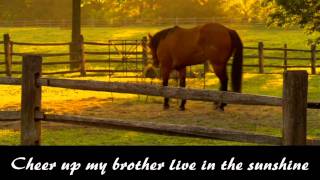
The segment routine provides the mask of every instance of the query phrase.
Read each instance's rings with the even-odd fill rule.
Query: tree
[[[83,0],[83,14],[84,18],[98,18],[113,19],[118,21],[125,20],[131,20],[135,21],[141,19],[146,19],[173,18],[177,17],[181,18],[186,17],[204,17],[223,16],[221,6],[221,0],[158,0],[93,0]]]
[[[263,7],[261,6],[262,2],[261,0],[223,0],[224,4],[224,8],[227,13],[228,14],[232,17],[241,17],[247,22],[252,22],[250,21],[261,19],[261,17],[263,17],[261,12],[263,12]]]
[[[270,25],[274,24],[278,26],[284,27],[290,25],[299,25],[300,27],[305,29],[308,34],[312,34],[320,31],[320,0],[292,0],[288,1],[284,0],[267,0],[267,6],[273,6],[273,12],[269,14],[269,19],[268,24]],[[320,35],[316,39],[308,41],[311,43],[320,43]]]
[[[0,0],[0,16],[2,19],[3,20],[14,20],[20,18],[21,18],[27,15],[26,11],[27,5],[26,7],[26,2],[21,0]]]
[[[63,1],[43,0],[26,0],[27,6],[27,7],[26,11],[30,13],[28,13],[29,18],[43,20],[59,20],[63,19],[67,20],[71,18],[71,8],[72,2],[71,0]]]
[[[173,18],[177,17],[181,18],[200,17],[209,17],[218,16],[218,17],[222,16],[221,0],[173,0],[175,1],[169,0],[153,0],[153,16],[157,18]]]
[[[84,18],[95,19],[102,19],[106,18],[106,14],[109,13],[109,9],[112,9],[112,7],[108,8],[106,8],[110,5],[112,5],[113,0],[83,0],[82,3],[82,14]]]

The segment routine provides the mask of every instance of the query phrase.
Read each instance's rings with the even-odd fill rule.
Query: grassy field
[[[162,111],[162,98],[110,93],[68,90],[56,88],[43,88],[43,108],[47,113],[80,115],[111,118],[125,119],[129,121],[146,121],[177,124],[191,124],[195,125],[239,130],[262,134],[281,136],[282,120],[282,108],[273,107],[229,105],[224,113],[214,110],[212,103],[198,102],[188,102],[186,112],[178,112],[178,100],[171,100],[172,108],[168,111]],[[241,143],[161,135],[157,135],[120,130],[73,126],[60,124],[43,123],[43,144],[48,145],[246,145]],[[247,26],[229,25],[233,28],[238,30],[247,46],[256,46],[259,41],[265,42],[265,47],[282,47],[285,42],[290,48],[309,49],[305,39],[309,38],[300,30],[296,29],[284,30],[276,28],[266,28],[262,26]],[[65,42],[70,41],[70,30],[55,28],[0,28],[0,33],[10,33],[13,40],[21,42]],[[84,28],[83,33],[87,41],[99,41],[103,42],[109,39],[140,39],[149,32],[154,33],[164,27],[122,27],[120,28]],[[251,74],[245,73],[244,77],[243,92],[255,94],[281,96],[282,92],[282,76],[274,74],[270,75]],[[0,110],[20,110],[20,88],[16,86],[6,86],[0,85]],[[0,122],[0,145],[19,145],[19,123]],[[308,138],[320,138],[320,112],[316,110],[308,110]],[[320,101],[320,76],[309,76],[309,100]],[[110,79],[105,76],[76,77],[67,75],[57,77],[106,81],[116,81],[150,83],[149,80],[137,78],[129,79]],[[44,47],[46,48],[18,46],[14,50],[18,52],[67,52],[69,48]],[[219,89],[218,79],[210,73],[206,81],[206,89]],[[202,88],[204,79],[188,79],[187,84],[189,88]],[[45,57],[45,61],[67,60],[62,58],[57,59]],[[103,50],[96,47],[87,47],[91,50]],[[68,67],[60,66],[53,68],[64,69]],[[256,60],[245,60],[246,63],[251,63]],[[171,85],[175,86],[176,82],[172,80]],[[274,56],[281,56],[281,54],[270,54]],[[159,80],[152,83],[160,84]]]
[[[241,25],[227,24],[227,26],[238,31],[246,46],[257,47],[259,42],[264,42],[265,47],[274,48],[274,47],[281,48],[287,43],[288,48],[303,49],[310,49],[310,45],[307,44],[307,39],[312,38],[312,36],[308,36],[303,33],[302,30],[295,28],[285,30],[278,28],[268,28],[262,25]],[[109,40],[121,39],[138,40],[149,33],[153,34],[160,30],[169,26],[151,26],[149,27],[120,27],[98,28],[83,28],[81,33],[85,36],[85,41],[106,42]],[[13,41],[20,42],[70,42],[71,32],[69,29],[55,28],[0,28],[0,34],[9,33]],[[14,52],[35,53],[66,53],[70,50],[68,46],[51,47],[45,46],[46,47],[14,46]],[[107,51],[107,46],[90,46],[85,46],[86,51]],[[288,57],[302,57],[309,58],[311,53],[292,52],[288,52]],[[58,66],[48,66],[44,67],[44,71],[52,71],[57,69],[64,70],[68,69],[68,65],[60,65]],[[279,57],[283,57],[283,51],[265,51],[265,56]],[[43,62],[58,61],[67,61],[69,57],[65,56],[66,57],[53,57],[45,58]],[[288,65],[310,65],[310,61],[306,60],[302,61],[293,60],[289,60]],[[101,64],[87,63],[87,68],[92,69],[107,68],[106,65]],[[265,65],[283,65],[282,60],[265,60]],[[85,59],[108,59],[108,56],[98,56],[88,55]],[[270,68],[265,68],[266,72],[274,73],[278,73],[282,71],[282,69]],[[245,64],[258,64],[258,59],[245,59]],[[245,50],[245,55],[257,55],[257,50]],[[245,72],[258,72],[257,68],[246,67]],[[21,65],[14,65],[13,69],[17,71],[21,69]],[[21,58],[15,56],[13,61],[17,62],[21,61]],[[0,71],[4,71],[4,65],[0,66]],[[0,56],[0,61],[3,61],[3,56]],[[188,28],[192,25],[182,26]],[[303,68],[310,71],[310,68]],[[4,49],[1,44],[0,49]]]

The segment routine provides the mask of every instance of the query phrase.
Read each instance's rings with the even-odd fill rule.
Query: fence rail
[[[79,64],[82,62],[80,61],[60,61],[58,62],[45,62],[41,64],[44,65],[56,65],[71,64]]]
[[[131,121],[127,121],[116,119],[94,118],[93,117],[77,116],[58,115],[38,113],[36,116],[37,119],[40,119],[45,122],[64,123],[66,124],[83,125],[102,128],[110,128],[131,130],[147,132],[152,133],[158,133],[162,134],[164,133],[174,135],[178,135],[203,138],[223,140],[240,142],[249,143],[261,144],[280,145],[282,144],[282,138],[277,136],[263,135],[258,134],[232,130],[227,130],[219,128],[209,128],[201,126],[197,126],[170,124],[164,124],[151,122]],[[21,120],[21,111],[0,111],[0,121],[17,121]],[[320,140],[308,139],[307,142],[308,145],[320,145]]]
[[[165,90],[169,88],[154,85],[146,84],[134,84],[110,82],[93,81],[75,80],[58,79],[46,78],[42,78],[37,81],[38,86],[49,86],[54,87],[76,89],[80,90],[101,91],[140,94],[140,93],[147,94],[152,91],[152,95],[159,96],[166,96],[176,98],[187,98],[188,95],[190,99],[191,98],[200,94],[211,94],[206,96],[200,96],[205,99],[201,99],[198,101],[210,101],[225,102],[231,104],[247,103],[247,105],[261,105],[278,106],[282,106],[282,98],[277,97],[256,95],[246,94],[240,94],[229,92],[224,92],[208,90],[186,89],[170,87],[171,90]],[[0,85],[21,85],[22,81],[20,78],[16,78],[0,77]],[[308,109],[320,109],[320,102],[308,102]],[[239,96],[243,96],[239,99],[235,99],[239,97]],[[142,89],[151,89],[147,91]],[[257,97],[261,100],[255,100]],[[225,98],[226,96],[230,96],[229,98]],[[252,101],[250,102],[251,99],[255,99]],[[185,93],[189,93],[186,96]],[[192,100],[198,100],[193,98]]]
[[[16,121],[21,119],[21,112],[15,111],[0,111],[0,121]]]
[[[151,58],[147,50],[147,39],[145,36],[140,40],[110,40],[106,42],[85,42],[82,36],[80,44],[81,50],[79,51],[73,51],[71,47],[72,43],[68,42],[48,43],[40,43],[18,42],[12,41],[9,34],[5,34],[3,43],[4,45],[4,52],[0,52],[1,55],[4,55],[4,62],[0,62],[0,65],[5,65],[5,74],[10,77],[13,74],[18,74],[21,72],[13,69],[13,65],[19,65],[22,63],[13,61],[13,56],[38,55],[44,57],[62,57],[69,56],[69,62],[65,61],[57,62],[59,61],[45,62],[42,64],[47,66],[66,65],[70,65],[70,71],[62,71],[66,73],[75,73],[75,70],[79,70],[80,75],[85,76],[87,72],[108,72],[113,70],[114,63],[118,63],[119,68],[115,71],[120,71],[120,68],[124,73],[131,72],[139,73],[139,77],[143,75],[144,67]],[[320,66],[317,62],[317,52],[320,52],[315,46],[311,46],[310,50],[302,49],[290,49],[285,43],[284,48],[273,48],[265,47],[264,42],[259,42],[257,47],[244,47],[245,50],[250,50],[250,54],[245,54],[244,59],[258,59],[257,63],[245,63],[243,67],[251,67],[248,72],[250,73],[256,67],[258,73],[267,73],[265,68],[273,68],[282,69],[285,71],[291,68],[309,68],[311,74],[318,74],[317,70]],[[69,47],[70,51],[61,53],[14,52],[14,46],[65,46]],[[105,63],[109,70],[100,70],[90,69],[90,63],[95,63],[100,64]],[[100,51],[95,50],[91,51],[86,49],[86,46],[106,46]],[[296,56],[292,57],[288,56],[288,52],[301,52],[307,54],[301,57]],[[276,52],[283,53],[283,56],[267,55],[268,52]],[[300,61],[304,63],[300,65],[289,63],[296,61]],[[128,69],[128,64],[136,64],[135,68],[131,65]],[[208,69],[204,64],[203,71]],[[56,74],[51,71],[46,74]],[[269,64],[269,62],[276,63],[278,64]],[[256,51],[256,54],[255,54],[251,51]],[[98,57],[104,58],[102,59],[96,58]],[[57,72],[57,74],[61,74],[61,72]]]
[[[4,77],[0,77],[0,84],[3,85],[21,85],[22,83],[22,82],[21,78],[12,78]]]
[[[21,113],[17,112],[0,112],[0,119],[7,119],[16,120],[20,114],[21,120],[21,137],[23,145],[41,145],[41,121],[59,122],[75,124],[81,124],[99,127],[115,127],[127,129],[133,129],[145,132],[152,132],[171,133],[183,135],[211,138],[224,140],[267,144],[280,145],[303,145],[307,144],[320,145],[320,140],[307,140],[306,136],[307,110],[308,106],[307,97],[308,76],[306,71],[289,71],[284,74],[284,89],[282,98],[257,95],[222,92],[205,90],[165,87],[161,87],[153,85],[144,84],[122,83],[113,83],[94,81],[68,80],[64,79],[41,78],[41,68],[42,58],[38,56],[25,56],[23,60],[23,74],[22,79],[12,78],[0,78],[0,84],[21,84],[22,88],[22,98]],[[107,119],[74,116],[54,115],[42,113],[41,108],[41,87],[44,86],[84,90],[137,94],[203,101],[211,101],[225,103],[249,105],[255,105],[282,106],[283,110],[283,138],[279,137],[255,134],[243,132],[211,128],[194,126],[165,124]],[[310,105],[318,105],[313,102]]]
[[[99,52],[96,51],[96,52],[91,51],[93,52],[84,52],[84,54],[89,55],[142,55],[142,52],[128,52],[124,51],[112,52],[106,52],[108,51],[102,52],[101,51]]]
[[[22,57],[28,55],[36,55],[44,57],[55,57],[64,56],[68,56],[72,54],[70,53],[49,53],[51,54],[47,53],[39,53],[35,54],[31,53],[11,53],[11,55],[16,56],[20,56]]]
[[[198,126],[193,126],[173,124],[165,124],[150,122],[132,121],[128,121],[116,119],[95,118],[91,117],[79,116],[54,115],[50,114],[37,113],[36,118],[42,121],[46,122],[50,122],[70,124],[91,126],[95,127],[104,128],[114,128],[147,132],[152,133],[165,133],[170,134],[197,137],[241,142],[248,143],[256,143],[276,145],[281,145],[281,137],[270,136],[244,132],[232,130],[228,130],[216,128],[210,128]],[[0,111],[0,121],[17,121],[21,119],[21,112],[17,111]],[[320,144],[320,141],[311,141],[307,144]]]
[[[105,46],[112,46],[127,45],[137,45],[137,42],[133,43],[127,43],[129,42],[123,43],[113,43],[107,42],[109,43],[95,42],[84,42],[85,45],[91,45],[102,46],[100,45]],[[139,43],[139,40],[131,40],[134,41],[138,41]]]
[[[87,117],[76,116],[54,115],[46,115],[43,121],[62,123],[81,125],[85,125],[97,127],[104,127],[111,128],[109,127],[131,130],[143,131],[144,132],[163,133],[188,136],[216,139],[249,143],[255,143],[277,145],[281,145],[281,137],[277,137],[265,135],[261,135],[250,133],[243,132],[239,131],[229,130],[214,128],[210,128],[198,126],[183,125],[169,124],[165,124],[149,122],[134,121],[130,121],[111,119],[107,119]],[[320,141],[316,141],[318,142],[313,142],[313,144],[320,143]]]
[[[120,59],[116,60],[118,59],[108,60],[97,60],[90,59],[86,60],[86,62],[91,63],[104,63],[102,64],[111,63],[131,63],[129,64],[134,63],[143,63],[143,61],[139,60],[141,61],[137,60],[139,61],[127,61],[127,58],[126,60]]]
[[[33,43],[17,42],[12,42],[12,45],[16,45],[31,46],[64,46],[72,44],[70,43]]]
[[[80,72],[80,69],[77,70],[65,71],[49,72],[45,72],[41,74],[45,75],[54,75],[65,74],[69,74],[76,73]]]
[[[202,90],[192,89],[165,87],[158,86],[146,84],[143,84],[108,82],[74,80],[49,79],[40,79],[37,85],[46,86],[64,88],[96,91],[115,92],[120,93],[139,94],[144,95],[159,96],[171,98],[175,98],[182,99],[203,101],[218,102],[232,104],[260,105],[278,106],[282,106],[282,99],[276,97],[262,96],[246,94],[241,94],[229,92],[224,92],[208,90]]]
[[[16,121],[21,120],[21,111],[0,111],[0,121]],[[45,115],[41,112],[37,112],[35,116],[36,119],[44,119]]]
[[[239,18],[231,18],[233,19],[220,17],[219,18],[215,17],[207,17],[203,18],[199,17],[185,18],[174,17],[172,18],[152,18],[130,19],[114,20],[99,19],[93,18],[95,19],[83,19],[81,23],[82,27],[112,27],[116,26],[145,25],[168,25],[191,24],[200,24],[212,22],[229,23],[239,23],[243,24],[243,19]],[[71,28],[72,21],[68,20],[45,20],[23,19],[18,19],[16,20],[12,20],[8,21],[4,20],[0,22],[0,26],[5,27],[54,27]],[[259,25],[264,23],[259,22],[255,22],[251,24]]]

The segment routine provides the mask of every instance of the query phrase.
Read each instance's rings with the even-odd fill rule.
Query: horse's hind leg
[[[170,70],[164,69],[162,70],[163,86],[166,87],[167,87],[169,82],[170,74]],[[169,98],[164,98],[164,109],[166,110],[170,108],[169,102]]]
[[[178,70],[179,72],[180,83],[179,81],[180,84],[180,88],[181,87],[185,88],[186,86],[186,67],[183,68]],[[184,99],[182,99],[180,107],[179,106],[180,111],[184,111],[185,109],[186,100]]]
[[[214,70],[215,74],[216,74],[220,81],[221,86],[220,87],[220,91],[227,91],[228,89],[228,80],[227,69],[226,65],[221,65],[219,66],[215,65],[213,66]],[[222,103],[216,103],[217,107],[217,109],[219,109],[223,111],[224,111],[224,107],[228,104]]]

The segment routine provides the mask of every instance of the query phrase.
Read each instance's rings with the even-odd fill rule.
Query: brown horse
[[[177,26],[167,29],[161,31],[152,36],[149,34],[150,41],[149,46],[151,50],[153,58],[153,65],[156,67],[160,67],[163,82],[163,86],[168,86],[168,79],[169,81],[171,71],[175,70],[179,72],[180,87],[186,87],[186,67],[193,65],[202,64],[209,61],[213,67],[215,73],[219,79],[221,84],[221,91],[228,91],[228,86],[227,63],[233,53],[234,55],[232,69],[232,87],[234,92],[241,92],[242,73],[243,55],[243,44],[237,32],[222,25],[217,23],[210,23],[203,25],[190,29],[185,29]],[[164,108],[169,109],[169,98],[165,98],[164,103]],[[185,110],[186,99],[181,101],[180,110]],[[218,106],[222,111],[227,104],[219,104]]]

